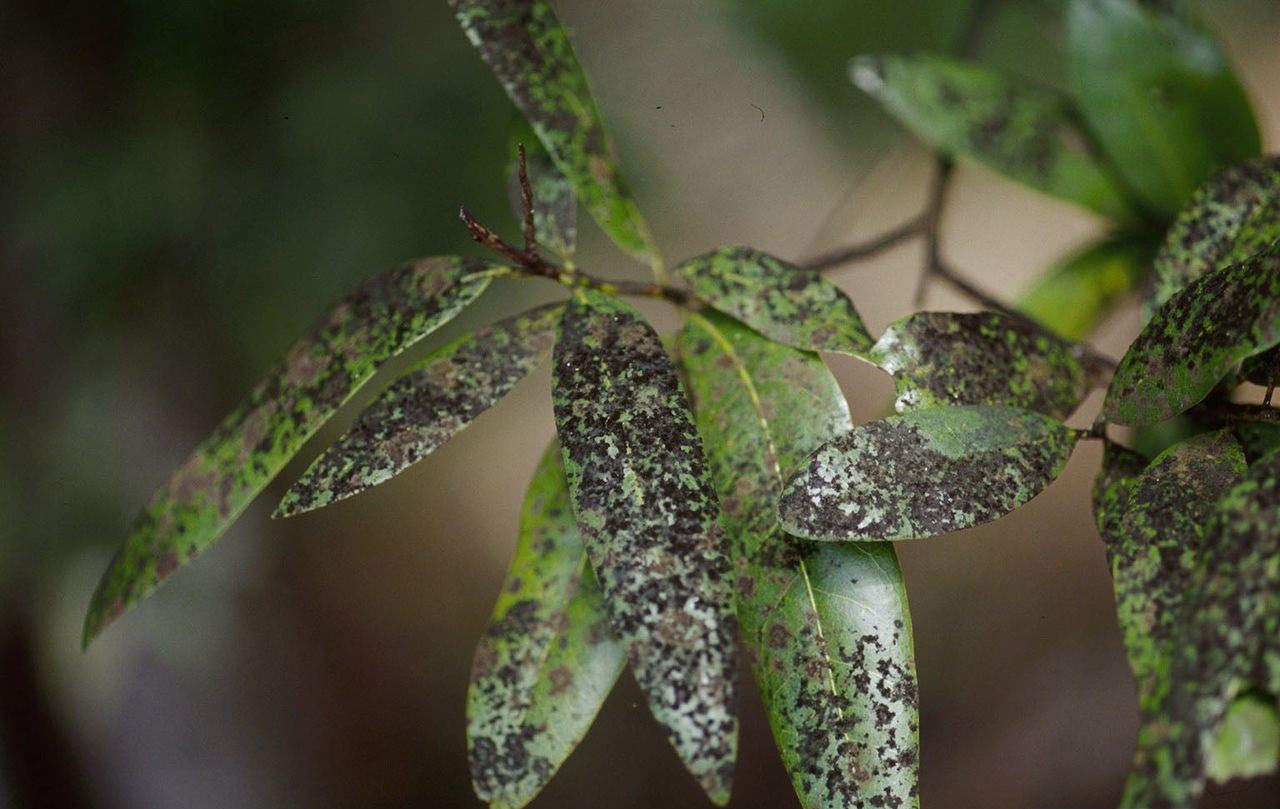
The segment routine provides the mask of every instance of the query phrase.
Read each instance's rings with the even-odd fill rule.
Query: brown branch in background
[[[823,272],[847,263],[868,259],[920,235],[924,224],[924,216],[921,214],[894,228],[865,242],[840,248],[821,254],[804,262],[803,266],[814,271]]]
[[[518,144],[518,179],[520,191],[525,249],[525,253],[530,254],[536,253],[537,247],[533,194],[527,170],[526,153],[523,144]]]

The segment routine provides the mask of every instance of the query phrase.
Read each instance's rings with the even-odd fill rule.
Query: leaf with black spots
[[[163,580],[208,548],[303,445],[383,363],[449,321],[488,286],[495,268],[484,261],[446,257],[421,260],[384,273],[366,282],[305,333],[154,495],[100,581],[88,610],[83,635],[86,644],[110,622],[156,589]]]
[[[464,31],[535,132],[560,171],[571,182],[586,209],[619,247],[641,260],[655,266],[659,260],[651,236],[623,180],[584,75],[567,34],[546,0],[449,0]]]
[[[1086,338],[1111,307],[1129,293],[1141,287],[1150,269],[1154,248],[1145,239],[1125,236],[1106,239],[1089,246],[1071,255],[1044,275],[1021,298],[1016,308],[1047,328],[1067,339],[1078,341]]]
[[[683,761],[714,802],[725,803],[729,795],[737,743],[737,722],[734,713],[736,642],[729,558],[719,520],[719,508],[702,447],[675,369],[656,333],[630,304],[608,295],[580,288],[566,308],[554,354],[553,405],[575,515],[604,595],[613,626],[625,642],[631,667],[653,713]]]
[[[486,630],[475,652],[467,701],[467,738],[473,785],[478,796],[492,806],[519,809],[539,793],[585,735],[625,665],[625,650],[610,627],[598,584],[588,562],[571,507],[558,444],[553,442],[541,459],[525,497],[515,553]]]
[[[564,304],[551,304],[509,318],[458,339],[422,359],[363,411],[349,431],[308,468],[280,502],[275,517],[288,517],[338,502],[387,481],[440,447],[498,401],[534,368],[552,345]]]
[[[1062,472],[1081,433],[1037,413],[1003,405],[924,408],[858,427],[824,444],[811,455],[804,467],[788,479],[779,503],[779,521],[784,529],[800,537],[827,540],[892,540],[931,537],[995,520],[1034,498]]]
[[[852,427],[845,401],[832,374],[815,354],[780,345],[727,317],[691,315],[679,338],[680,357],[689,379],[697,424],[708,446],[713,479],[721,497],[733,559],[738,618],[777,745],[803,806],[917,806],[918,721],[910,620],[900,569],[891,543],[842,544],[805,542],[789,537],[776,525],[774,504],[781,491],[784,471],[803,461],[809,450]]]
[[[1110,422],[1137,426],[1155,423],[1187,410],[1205,398],[1215,386],[1245,359],[1280,343],[1280,246],[1238,264],[1216,269],[1192,281],[1156,312],[1123,357],[1110,384],[1103,412]]]
[[[1129,220],[1135,216],[1126,192],[1111,168],[1091,153],[1070,100],[1053,89],[1017,79],[979,65],[932,55],[880,55],[858,57],[849,65],[852,82],[876,99],[913,133],[944,153],[976,160],[987,167],[1039,191],[1079,204],[1114,220]]]
[[[715,309],[742,321],[770,339],[798,348],[864,356],[873,342],[852,302],[838,287],[812,270],[803,269],[749,247],[732,246],[720,248],[682,263],[675,271],[689,284],[694,295]]]
[[[996,312],[961,313],[917,312],[890,325],[868,355],[874,363],[893,375],[898,393],[896,408],[899,412],[942,405],[1007,405],[1037,411],[1060,419],[1070,416],[1089,389],[1085,373],[1066,343],[1031,327],[1024,321]]]
[[[1146,457],[1106,439],[1101,467],[1094,481],[1092,492],[1093,513],[1100,536],[1107,543],[1118,541],[1120,527],[1124,518],[1133,486],[1148,464]]]
[[[526,166],[532,195],[535,236],[540,246],[550,250],[562,260],[571,260],[576,250],[578,198],[573,185],[556,166],[538,142],[524,143],[526,154]],[[514,159],[508,167],[507,198],[518,219],[523,217],[522,189],[519,181],[518,160]]]

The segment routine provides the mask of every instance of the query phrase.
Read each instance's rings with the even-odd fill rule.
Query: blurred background
[[[80,622],[96,581],[141,504],[307,324],[364,277],[412,256],[475,252],[456,216],[460,204],[512,235],[502,176],[515,114],[440,0],[99,0],[0,0],[0,745],[0,807],[479,807],[468,783],[463,713],[470,658],[511,551],[524,484],[553,429],[546,368],[442,450],[387,485],[327,510],[280,523],[267,516],[289,481],[348,423],[370,391],[323,432],[216,547],[80,653]],[[943,50],[953,46],[970,12],[971,0],[737,0],[559,0],[632,186],[669,262],[727,243],[747,243],[792,260],[867,237],[914,214],[924,197],[930,158],[846,81],[846,59],[863,51]],[[922,800],[931,807],[1112,807],[1118,798],[1137,719],[1103,557],[1086,504],[1098,448],[1081,446],[1067,476],[1034,503],[994,525],[901,549],[915,622],[922,701]],[[1088,215],[965,166],[945,226],[946,251],[964,271],[1011,300],[1042,270],[1104,227]],[[625,676],[583,744],[534,807],[701,807],[705,804]],[[1280,132],[1280,7],[1271,0],[1215,0],[1200,5],[1238,65],[1272,149]],[[997,1],[981,40],[981,60],[1053,84],[1064,78],[1055,0]],[[911,310],[919,245],[835,273],[874,331]],[[744,688],[742,750],[732,807],[796,805],[755,696]],[[551,284],[505,282],[414,356],[466,330],[559,294]],[[832,358],[858,422],[877,418],[891,400],[889,378],[848,358]],[[601,274],[639,277],[640,270],[586,225],[580,263]],[[1102,326],[1097,343],[1117,354],[1138,328],[1135,314],[1121,312]],[[933,289],[928,308],[973,308]],[[1242,805],[1229,787],[1211,805]],[[672,327],[669,312],[648,308],[660,327]]]

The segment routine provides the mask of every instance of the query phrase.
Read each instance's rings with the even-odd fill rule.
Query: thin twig
[[[803,266],[814,271],[823,272],[847,263],[868,259],[920,235],[923,228],[925,217],[920,214],[898,226],[862,243],[842,247],[817,256],[804,262]]]
[[[537,252],[537,242],[534,211],[534,198],[527,170],[526,153],[523,144],[518,144],[518,179],[520,190],[523,225],[523,233],[526,253],[532,254]]]

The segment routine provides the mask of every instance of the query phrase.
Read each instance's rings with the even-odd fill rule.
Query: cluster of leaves
[[[1073,98],[938,56],[855,59],[852,76],[933,145],[1114,218],[1119,230],[1055,272],[1027,301],[1032,315],[1065,308],[1064,295],[1089,311],[1044,325],[1007,312],[910,314],[873,339],[846,294],[816,273],[747,247],[724,247],[678,264],[672,284],[620,173],[568,39],[545,0],[452,0],[463,28],[531,125],[542,148],[517,164],[511,191],[524,226],[524,246],[514,247],[463,212],[467,225],[502,261],[446,257],[416,261],[368,281],[308,331],[154,496],[94,593],[84,642],[205,549],[378,367],[444,325],[498,278],[549,278],[569,288],[569,300],[518,314],[432,351],[387,388],[284,495],[278,517],[316,509],[384,482],[437,448],[501,398],[551,350],[556,440],[543,456],[526,495],[514,559],[475,657],[468,701],[468,746],[476,794],[495,806],[520,807],[536,796],[583,736],[623,668],[629,666],[679,757],[715,803],[728,801],[737,744],[737,648],[745,646],[784,762],[803,806],[917,806],[918,718],[910,617],[892,540],[933,537],[993,520],[1030,501],[1060,474],[1081,438],[1107,441],[1094,504],[1109,556],[1144,720],[1126,805],[1181,804],[1197,796],[1205,779],[1274,769],[1276,747],[1258,752],[1258,731],[1276,733],[1269,696],[1280,690],[1279,601],[1280,432],[1267,409],[1234,406],[1223,392],[1242,379],[1273,383],[1280,335],[1280,161],[1261,158],[1251,111],[1215,43],[1176,9],[1149,10],[1129,0],[1074,0],[1067,14]],[[1108,303],[1143,277],[1154,229],[1165,230],[1149,304],[1151,320],[1113,373],[1099,422],[1088,432],[1065,424],[1100,378],[1073,342]],[[853,355],[893,375],[897,415],[857,427],[819,351]],[[577,268],[574,259],[578,202],[622,249],[651,266],[657,282],[604,282]],[[1205,428],[1151,461],[1107,439],[1106,424],[1145,426],[1188,412]],[[661,297],[680,307],[684,326],[665,342],[621,294]]]

